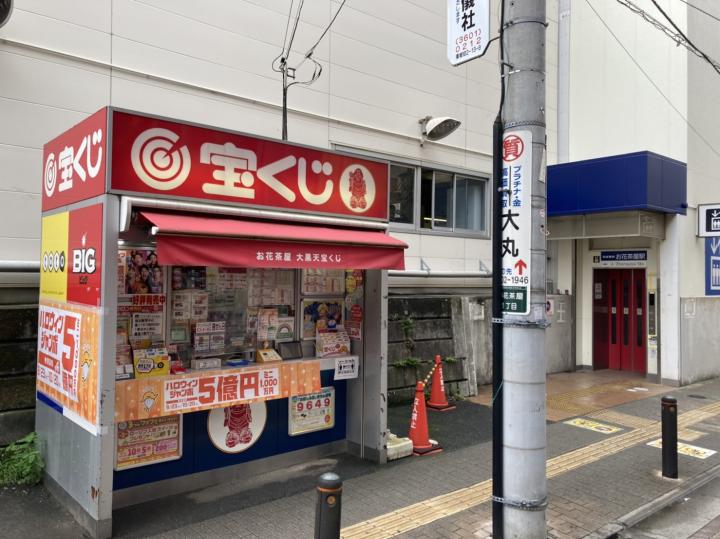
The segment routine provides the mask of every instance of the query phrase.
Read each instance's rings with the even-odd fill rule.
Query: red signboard
[[[67,301],[81,303],[93,306],[100,306],[102,282],[101,276],[103,213],[103,204],[98,204],[91,206],[71,211],[69,218],[68,248],[69,254],[68,262]]]
[[[43,149],[43,168],[42,210],[45,211],[100,195],[105,192],[105,163],[107,156],[107,109],[103,108],[45,145]]]
[[[388,195],[388,168],[386,164],[228,132],[114,111],[113,117],[112,170],[111,188],[116,191],[135,192],[279,208],[363,218],[387,219]]]

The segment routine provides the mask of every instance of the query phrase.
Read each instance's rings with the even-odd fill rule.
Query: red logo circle
[[[519,136],[513,135],[509,135],[503,139],[503,161],[514,161],[522,156],[524,149],[524,145],[523,141]]]

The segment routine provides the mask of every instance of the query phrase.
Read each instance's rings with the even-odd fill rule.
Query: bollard
[[[662,456],[662,473],[663,477],[678,479],[678,474],[677,430],[677,401],[674,397],[664,396],[661,399]]]
[[[334,473],[329,472],[320,476],[317,487],[318,496],[317,498],[315,528],[315,539],[339,539],[340,535],[341,511],[342,482],[339,476]]]

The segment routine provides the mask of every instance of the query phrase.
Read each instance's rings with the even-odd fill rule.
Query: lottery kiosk
[[[245,478],[330,454],[348,452],[380,463],[386,459],[386,393],[387,269],[404,269],[404,243],[387,235],[388,165],[384,163],[106,107],[48,143],[44,149],[41,281],[37,373],[37,428],[46,462],[46,483],[94,537],[110,537],[113,509],[237,478]]]

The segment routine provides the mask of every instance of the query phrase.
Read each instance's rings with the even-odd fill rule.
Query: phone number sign
[[[503,137],[503,173],[502,180],[503,190],[502,201],[501,238],[503,301],[503,313],[525,315],[530,312],[531,236],[532,137],[530,131],[512,131]]]

